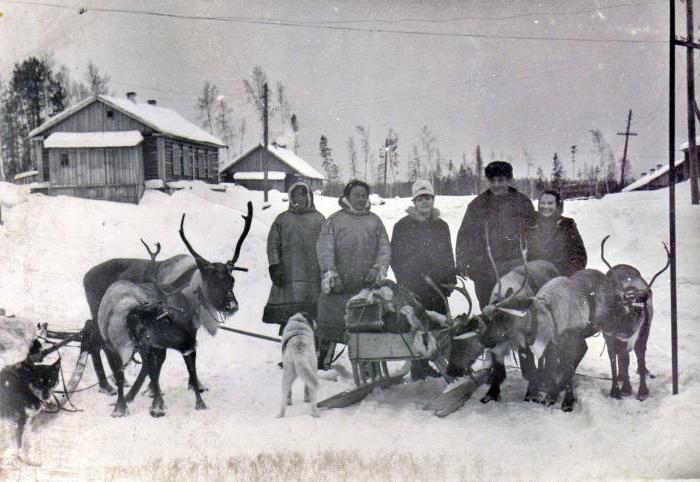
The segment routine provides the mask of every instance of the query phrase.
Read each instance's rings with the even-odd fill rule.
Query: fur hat
[[[513,173],[512,166],[510,163],[502,161],[493,161],[486,166],[485,171],[485,175],[487,179],[491,179],[498,176],[505,177],[509,179],[513,179]]]
[[[413,184],[412,189],[412,199],[415,200],[415,198],[422,195],[426,195],[435,196],[434,190],[432,184],[427,180],[423,180],[419,179]]]

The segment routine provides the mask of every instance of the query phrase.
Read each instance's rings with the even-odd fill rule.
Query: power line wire
[[[414,30],[397,30],[379,28],[343,26],[324,24],[308,24],[284,20],[251,19],[244,17],[208,16],[187,15],[153,11],[92,7],[90,8],[81,8],[78,13],[83,14],[92,11],[106,13],[118,13],[171,18],[185,20],[198,20],[285,27],[373,33],[407,35],[434,37],[512,40],[555,41],[591,43],[651,44],[668,44],[668,39],[616,39],[612,38],[604,39],[577,37],[559,37],[516,35],[504,35],[469,33],[455,33]],[[14,0],[0,0],[6,3],[67,9],[76,10],[72,6],[42,2],[38,2]]]

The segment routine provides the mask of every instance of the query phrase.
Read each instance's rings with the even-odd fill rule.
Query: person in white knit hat
[[[423,280],[423,275],[429,276],[438,286],[455,283],[455,264],[449,228],[446,222],[440,218],[440,212],[434,207],[435,195],[433,185],[428,180],[417,180],[412,186],[412,195],[413,205],[407,208],[407,215],[395,224],[391,241],[391,265],[398,284],[410,290],[426,309],[445,314],[446,308],[442,298]],[[411,372],[413,379],[419,379],[428,376],[439,376],[429,365],[427,360],[413,362]],[[449,296],[450,289],[441,288],[446,296]]]

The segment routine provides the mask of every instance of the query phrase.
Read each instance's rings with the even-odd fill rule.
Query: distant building
[[[268,145],[267,156],[263,143],[254,146],[237,158],[221,166],[220,173],[222,182],[233,182],[253,190],[263,190],[263,184],[264,170],[268,170],[268,189],[275,189],[284,192],[292,180],[302,180],[309,184],[312,190],[320,190],[325,179],[321,173],[292,151],[273,144]]]
[[[39,173],[37,170],[32,170],[16,174],[14,177],[14,184],[28,184],[33,183],[38,181],[38,177]]]
[[[38,180],[45,183],[45,191],[50,195],[69,195],[86,198],[137,203],[144,191],[144,182],[150,180],[172,181],[197,179],[212,183],[218,183],[218,148],[226,147],[221,140],[188,121],[172,110],[158,106],[154,99],[138,104],[135,93],[130,92],[125,99],[101,95],[85,99],[46,121],[39,127],[28,134],[32,145],[32,156],[39,173]]]

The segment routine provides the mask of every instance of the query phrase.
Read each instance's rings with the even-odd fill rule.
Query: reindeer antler
[[[160,243],[158,242],[155,243],[156,250],[153,253],[147,243],[141,238],[141,241],[147,250],[152,261],[155,261],[156,257],[160,253],[161,247]]]
[[[152,263],[152,272],[151,276],[152,278],[152,282],[157,285],[158,275],[157,277],[158,271],[158,266],[156,262],[156,259],[161,250],[161,246],[159,242],[155,242],[155,251],[153,252],[145,241],[141,237],[141,242],[145,247],[151,259]]]
[[[240,267],[235,267],[235,264],[239,258],[242,245],[249,232],[252,222],[253,215],[253,211],[252,202],[248,201],[247,206],[247,215],[242,216],[245,221],[244,228],[237,242],[234,254],[232,260],[228,263],[233,266],[232,270],[245,271],[249,269]]]
[[[667,261],[665,266],[658,272],[654,275],[650,282],[647,289],[651,289],[651,287],[658,276],[662,274],[665,270],[669,268],[671,260],[671,255],[667,246],[665,242],[661,242],[667,255]]]
[[[497,280],[499,299],[502,295],[502,286],[499,273],[494,259],[492,255],[491,245],[490,240],[488,224],[487,219],[484,223],[485,235],[486,245],[488,258],[491,264],[495,274]]]
[[[179,232],[180,236],[186,247],[190,253],[195,259],[198,265],[201,263],[208,263],[208,261],[197,253],[192,247],[188,241],[185,235],[184,231],[184,227],[185,213],[183,213],[180,226]]]
[[[608,235],[603,238],[603,239],[601,243],[601,257],[604,263],[605,263],[609,270],[612,270],[612,267],[609,262],[605,259],[604,252],[604,247],[605,243],[611,236],[612,235]]]
[[[468,319],[471,313],[473,306],[472,300],[466,288],[465,282],[462,277],[457,277],[457,279],[460,284],[459,286],[452,284],[443,284],[444,287],[452,288],[462,294],[466,298],[469,307],[468,311],[466,315],[467,319]]]
[[[428,275],[423,275],[423,278],[426,282],[432,289],[436,291],[444,303],[446,311],[446,316],[448,321],[450,325],[454,324],[453,320],[447,299],[444,294]]]

